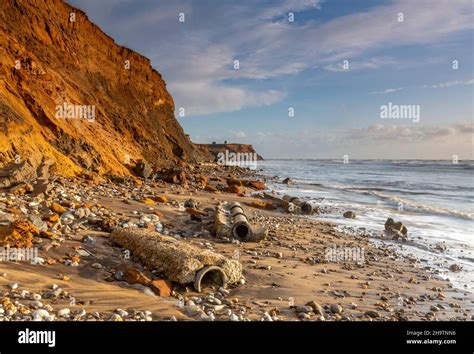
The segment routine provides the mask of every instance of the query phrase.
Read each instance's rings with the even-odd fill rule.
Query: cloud
[[[173,85],[175,93],[179,93],[180,97],[187,97],[178,101],[176,108],[184,107],[186,112],[186,116],[191,116],[212,114],[222,112],[229,112],[238,111],[249,106],[254,107],[265,106],[269,106],[281,100],[285,95],[285,93],[277,90],[258,91],[254,91],[247,88],[234,87],[216,84],[210,82],[190,81]]]
[[[377,69],[382,67],[382,66],[398,64],[398,61],[392,58],[388,58],[384,57],[380,58],[373,57],[375,58],[370,58],[363,61],[356,61],[352,62],[347,59],[348,69],[344,69],[344,61],[337,63],[328,64],[323,68],[329,71],[336,72],[346,72],[355,70],[372,69]]]
[[[175,100],[177,107],[190,107],[189,114],[198,115],[238,110],[248,107],[274,104],[288,95],[282,88],[289,76],[295,76],[309,69],[322,68],[331,71],[340,71],[341,60],[349,60],[351,70],[376,70],[384,66],[396,64],[397,59],[375,56],[378,51],[409,46],[439,43],[452,34],[474,28],[474,14],[471,0],[441,1],[418,0],[414,1],[401,0],[375,6],[360,12],[321,21],[314,16],[312,20],[301,20],[300,13],[306,11],[324,11],[324,2],[317,0],[267,0],[258,2],[202,1],[177,0],[172,2],[163,0],[145,2],[141,7],[128,0],[109,0],[106,6],[99,6],[97,1],[87,0],[69,0],[74,5],[82,5],[92,18],[113,36],[117,34],[126,44],[150,57],[152,62],[163,75]],[[295,23],[289,23],[285,15],[289,12],[295,12]],[[186,15],[186,23],[178,23],[178,14],[182,10]],[[233,69],[233,62],[236,58],[240,61],[241,68],[237,71]],[[406,14],[404,22],[397,22],[398,12]]]
[[[403,88],[399,87],[401,88],[388,88],[384,90],[380,91],[373,91],[368,94],[388,94],[398,92],[403,90]]]
[[[356,129],[349,131],[345,133],[345,138],[352,141],[375,142],[419,142],[438,141],[466,135],[472,134],[472,124],[466,123],[462,123],[449,126],[417,125],[384,125],[380,124],[372,125],[366,128]]]
[[[263,10],[259,17],[263,19],[273,19],[276,17],[286,15],[290,12],[294,12],[293,13],[313,8],[316,9],[321,9],[321,5],[323,1],[319,0],[281,0],[279,1],[274,1],[272,5],[267,8]]]
[[[473,159],[472,139],[474,130],[474,124],[470,122],[459,122],[445,125],[423,125],[419,124],[401,125],[389,125],[377,124],[355,129],[342,129],[322,130],[311,128],[292,131],[284,131],[272,130],[249,132],[239,138],[239,142],[252,144],[260,154],[266,158],[342,158],[346,153],[353,159],[357,158],[430,159],[449,159],[454,155],[458,155],[460,159]],[[236,131],[229,131],[227,136],[211,137],[202,137],[201,142],[229,140],[236,137]]]
[[[462,81],[457,80],[453,81],[450,81],[442,83],[435,84],[431,85],[425,85],[422,87],[427,88],[436,88],[434,89],[441,88],[448,88],[454,86],[460,86],[460,85],[464,86],[473,85],[474,83],[474,79],[470,79],[472,80]]]
[[[241,131],[231,131],[231,133],[233,137],[241,139],[242,138],[244,138],[248,135],[245,132]]]

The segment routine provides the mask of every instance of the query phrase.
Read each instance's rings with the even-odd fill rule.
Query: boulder
[[[67,210],[66,208],[61,205],[57,203],[52,203],[51,208],[52,211],[57,214],[60,215],[66,212]]]
[[[248,180],[250,181],[245,181],[243,182],[244,186],[252,188],[258,190],[266,190],[267,188],[265,184],[261,181],[255,180]]]
[[[388,218],[385,223],[385,230],[390,233],[395,234],[399,234],[405,236],[407,235],[407,229],[403,223],[399,221],[395,222],[392,218]]]
[[[227,187],[227,191],[231,193],[241,194],[242,192],[241,187],[237,185],[230,185]]]
[[[150,284],[150,286],[154,293],[158,296],[164,296],[168,297],[171,296],[173,288],[172,283],[166,280],[160,279],[156,279],[158,280],[153,280]]]
[[[134,268],[128,268],[123,275],[122,279],[128,283],[131,284],[139,284],[147,286],[151,283],[151,279],[146,276],[141,272],[137,270]]]
[[[218,191],[216,187],[215,189],[215,187],[210,185],[206,185],[204,189],[204,190],[208,192],[215,193]]]
[[[346,211],[345,213],[344,211],[343,217],[351,219],[355,219],[356,218],[356,214],[352,211]]]
[[[39,236],[40,232],[36,226],[29,221],[19,219],[12,222],[14,223],[9,224],[9,222],[0,222],[0,247],[5,247],[7,246],[20,248],[27,247],[32,247],[32,241],[34,236]]]
[[[154,200],[160,203],[167,203],[168,201],[167,197],[165,196],[157,196],[153,199],[156,199]]]
[[[142,161],[141,161],[137,163],[133,169],[133,171],[137,176],[142,177],[146,179],[152,174],[152,169],[149,164]]]
[[[228,186],[230,187],[231,186],[239,186],[239,187],[243,185],[241,180],[239,180],[235,178],[228,178],[226,181]]]
[[[205,187],[208,185],[208,180],[206,176],[202,175],[196,175],[195,178],[196,183],[204,188]]]

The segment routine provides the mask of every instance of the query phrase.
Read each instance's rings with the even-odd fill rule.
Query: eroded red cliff
[[[45,158],[52,158],[56,163],[56,171],[62,174],[71,174],[83,171],[125,174],[129,173],[126,164],[142,159],[156,166],[193,158],[199,158],[200,154],[186,135],[174,116],[174,103],[160,74],[153,69],[149,60],[136,52],[118,45],[89,20],[83,12],[59,0],[38,1],[32,0],[1,0],[0,5],[0,165],[8,163],[16,157],[36,164]],[[68,117],[67,112],[62,112],[60,107],[80,107]],[[81,115],[81,107],[94,113],[93,117]]]

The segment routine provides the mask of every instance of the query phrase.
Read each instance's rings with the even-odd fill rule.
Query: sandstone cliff
[[[129,174],[128,164],[142,159],[157,167],[180,160],[199,159],[201,155],[186,135],[174,116],[174,103],[160,74],[152,68],[150,61],[136,52],[118,45],[89,20],[83,12],[59,0],[38,1],[34,0],[1,0],[0,5],[0,167],[17,158],[35,165],[46,159],[55,161],[56,172],[63,174],[72,174],[84,171],[106,173]]]
[[[200,150],[202,154],[209,152],[215,160],[220,152],[225,154],[226,150],[230,153],[242,153],[257,154],[257,160],[263,160],[262,156],[258,155],[251,144],[241,144],[231,143],[229,144],[196,144],[196,147]]]

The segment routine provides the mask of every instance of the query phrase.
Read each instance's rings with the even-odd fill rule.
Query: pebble
[[[365,315],[372,318],[377,318],[381,317],[379,312],[374,310],[370,310],[365,312]]]
[[[61,317],[67,317],[69,316],[71,312],[69,308],[65,308],[58,311],[58,316]]]
[[[119,281],[123,280],[124,272],[122,271],[116,271],[114,274],[114,278],[118,281]]]
[[[331,312],[335,314],[339,314],[342,313],[342,309],[343,310],[341,305],[337,304],[332,304],[330,307]]]
[[[94,244],[96,243],[95,239],[91,236],[90,236],[87,235],[82,238],[82,242],[88,244]]]
[[[310,319],[310,315],[306,313],[301,312],[301,313],[298,314],[298,317],[302,320],[308,320]]]
[[[81,318],[85,316],[86,315],[86,311],[85,309],[81,309],[81,311],[80,309],[76,315],[75,314],[76,318]]]
[[[122,317],[127,317],[129,315],[128,312],[122,309],[118,308],[117,310],[116,308],[116,313]]]
[[[90,266],[96,269],[101,269],[103,266],[99,263],[94,263]]]
[[[324,315],[324,311],[321,305],[314,301],[310,301],[305,305],[311,307],[313,312],[317,314]]]
[[[306,313],[314,311],[312,310],[314,309],[310,306],[297,306],[295,309],[297,313]]]
[[[42,321],[48,319],[50,316],[49,312],[43,309],[37,309],[39,310],[35,310],[32,315],[33,317],[33,321]]]
[[[41,308],[43,307],[43,303],[40,301],[34,300],[36,301],[31,302],[31,306],[33,306],[35,308]]]

